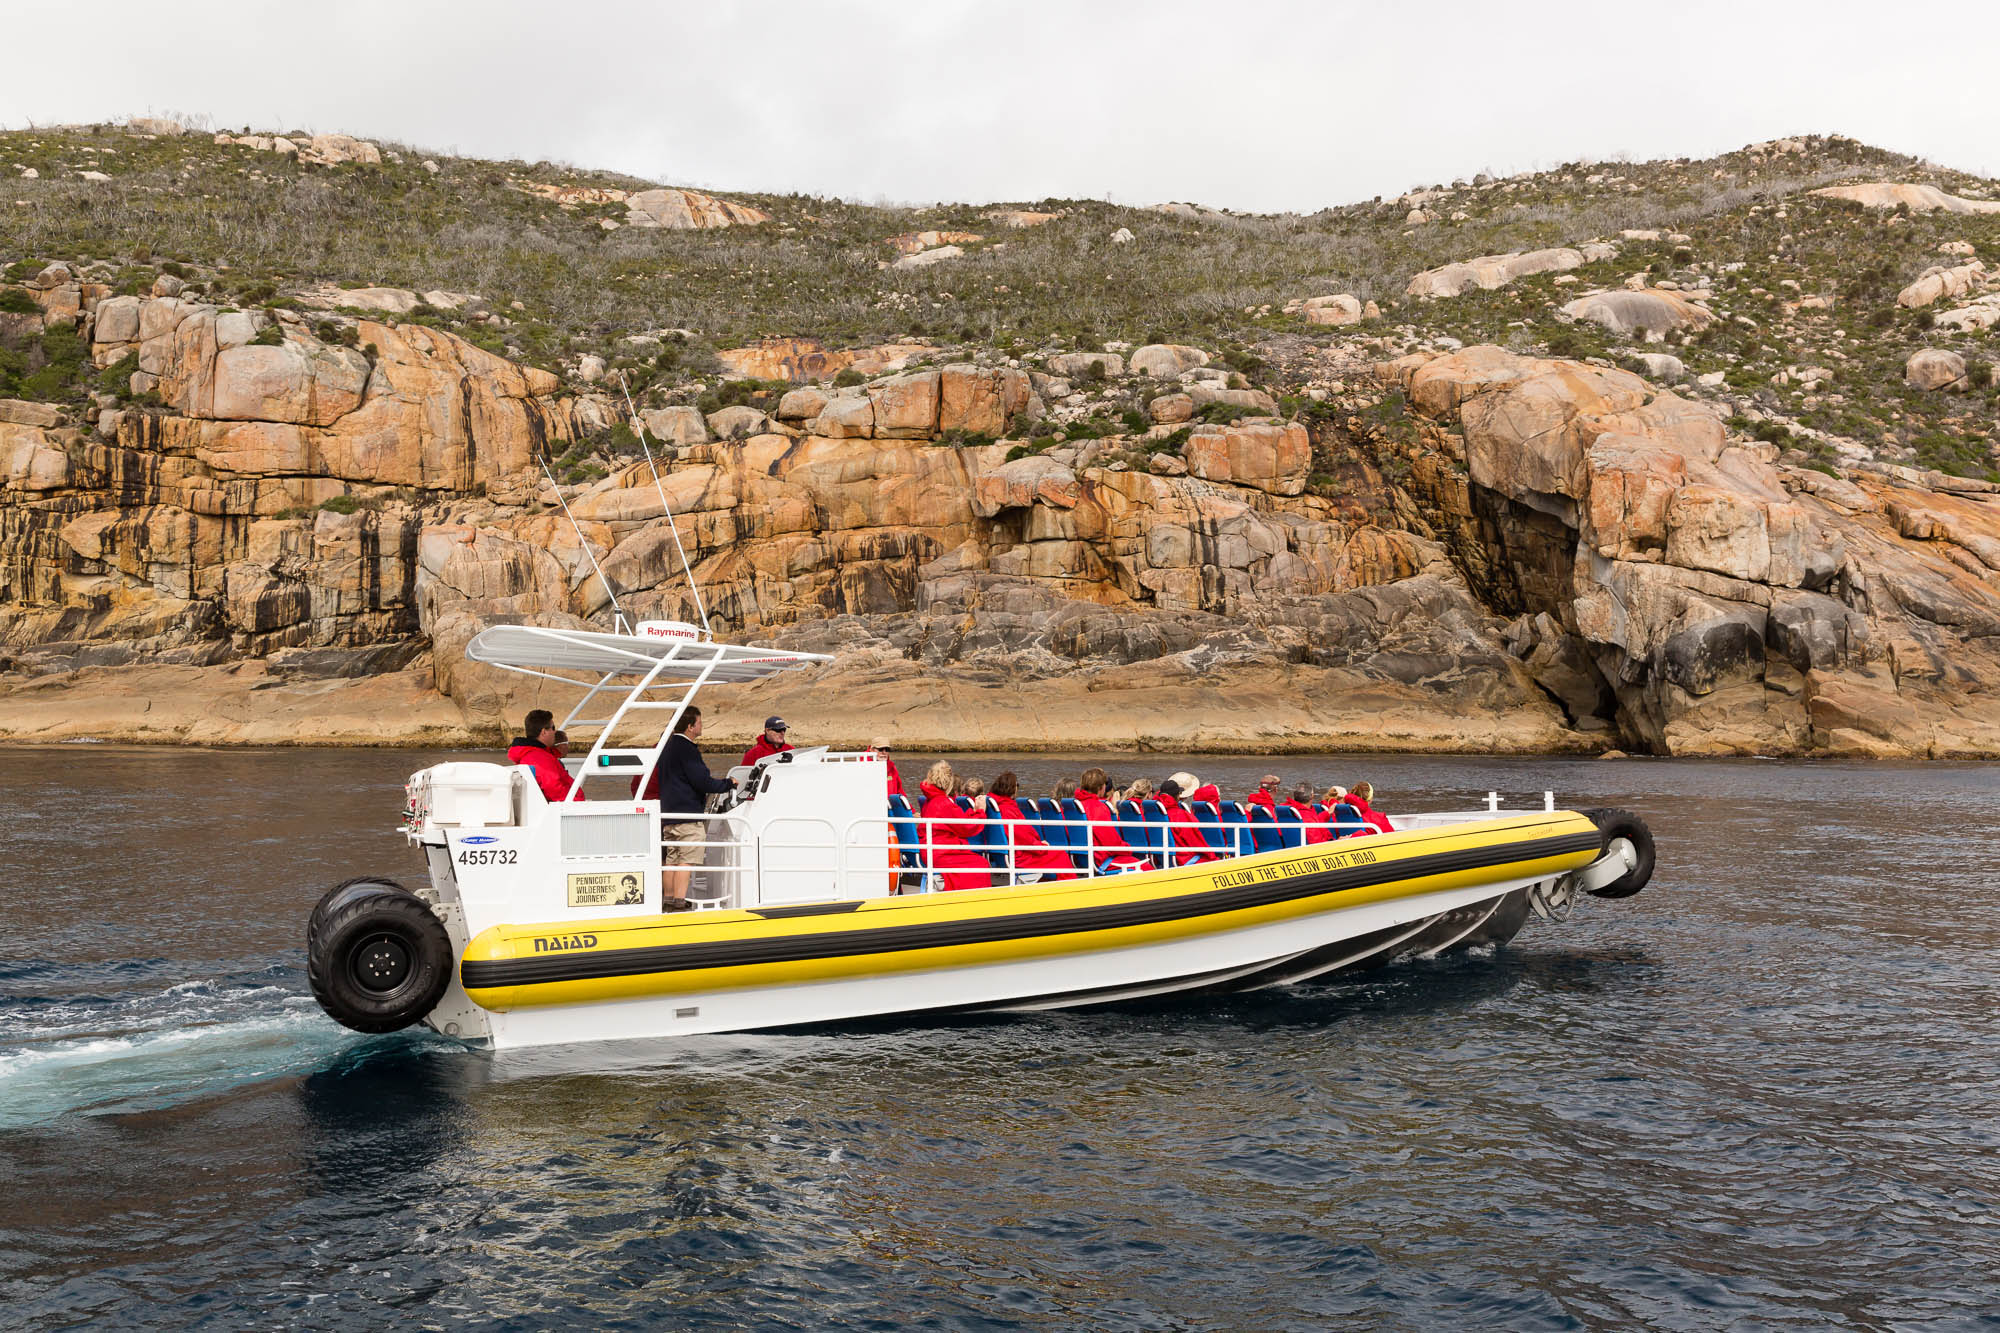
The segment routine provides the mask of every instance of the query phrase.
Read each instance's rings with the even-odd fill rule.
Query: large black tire
[[[1655,844],[1650,830],[1643,820],[1628,811],[1615,808],[1597,808],[1582,811],[1599,827],[1607,851],[1614,839],[1624,838],[1631,843],[1637,855],[1637,864],[1623,876],[1609,884],[1589,891],[1595,896],[1603,898],[1623,898],[1635,895],[1647,885],[1655,869]]]
[[[434,1008],[452,980],[453,950],[447,930],[424,902],[399,888],[388,890],[380,881],[351,881],[326,896],[308,929],[308,977],[314,996],[329,1015],[348,1028],[365,1033],[386,1033],[410,1026]]]
[[[363,897],[386,895],[407,895],[408,890],[398,882],[378,876],[363,876],[344,881],[326,892],[316,905],[309,917],[307,932],[307,948],[309,957],[316,951],[324,921],[331,912]]]

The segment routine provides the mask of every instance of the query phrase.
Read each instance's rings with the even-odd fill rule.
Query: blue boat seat
[[[909,801],[899,793],[888,796],[888,814],[896,835],[901,866],[906,869],[924,869],[923,841],[920,835],[915,813]]]
[[[1248,807],[1247,816],[1254,851],[1261,853],[1279,849],[1284,845],[1272,812],[1259,804],[1253,804]]]
[[[1227,843],[1225,854],[1231,856],[1241,856],[1249,854],[1255,849],[1247,817],[1241,804],[1234,801],[1224,801],[1218,809]]]
[[[1195,820],[1197,828],[1211,850],[1224,855],[1232,854],[1233,849],[1222,823],[1221,817],[1214,804],[1206,802],[1189,802],[1186,807]]]
[[[1374,831],[1372,827],[1353,806],[1341,802],[1334,805],[1331,809],[1332,820],[1331,829],[1333,837],[1337,839]]]
[[[1116,810],[1116,818],[1122,823],[1117,831],[1128,846],[1155,865],[1159,865],[1161,849],[1156,839],[1157,830],[1143,826],[1144,814],[1139,802],[1128,800],[1119,803]]]
[[[1276,812],[1276,819],[1281,846],[1288,848],[1298,848],[1305,845],[1306,837],[1303,818],[1297,810],[1287,807],[1280,807]]]
[[[1067,848],[1077,869],[1088,868],[1089,846],[1089,832],[1085,824],[1085,816],[1080,803],[1073,798],[1061,800],[1060,805]]]

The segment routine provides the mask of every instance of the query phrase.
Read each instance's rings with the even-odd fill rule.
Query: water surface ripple
[[[361,1038],[325,1021],[306,993],[299,948],[304,914],[323,887],[359,870],[417,871],[392,829],[405,775],[428,756],[368,751],[208,753],[69,747],[19,753],[0,778],[10,890],[0,966],[0,1325],[45,1328],[384,1326],[1032,1329],[1601,1328],[2000,1328],[2000,1040],[1994,1029],[2000,884],[1985,850],[2000,815],[1991,768],[1382,758],[1276,762],[1286,776],[1375,781],[1388,809],[1449,808],[1486,791],[1639,809],[1659,833],[1662,873],[1639,899],[1597,902],[1485,955],[1399,965],[1326,986],[1124,1009],[482,1056],[419,1035]],[[1201,776],[1243,787],[1273,761],[1203,759]],[[1040,757],[1014,765],[1031,788],[1081,765]],[[1147,758],[1111,765],[1122,777],[1178,767]]]

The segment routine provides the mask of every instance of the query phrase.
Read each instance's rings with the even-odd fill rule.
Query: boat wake
[[[38,1125],[63,1116],[154,1109],[274,1077],[310,1071],[339,1050],[366,1040],[327,1021],[309,995],[267,983],[197,980],[149,994],[114,997],[76,996],[34,1001],[0,1001],[0,1129]]]

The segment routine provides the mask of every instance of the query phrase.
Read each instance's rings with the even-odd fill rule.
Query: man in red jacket
[[[553,749],[558,733],[550,710],[536,709],[526,714],[524,734],[511,742],[507,753],[510,762],[530,768],[543,795],[551,802],[561,801],[570,794],[572,779]]]
[[[886,767],[887,789],[888,794],[909,797],[892,756],[892,745],[888,737],[876,737],[870,744],[869,749],[881,756]]]
[[[789,726],[781,716],[767,717],[762,734],[745,753],[741,761],[743,766],[749,766],[768,756],[794,749],[785,737]]]
[[[1258,788],[1251,792],[1246,799],[1245,805],[1261,805],[1275,817],[1277,798],[1276,794],[1282,786],[1280,776],[1273,774],[1268,774],[1263,777]]]

